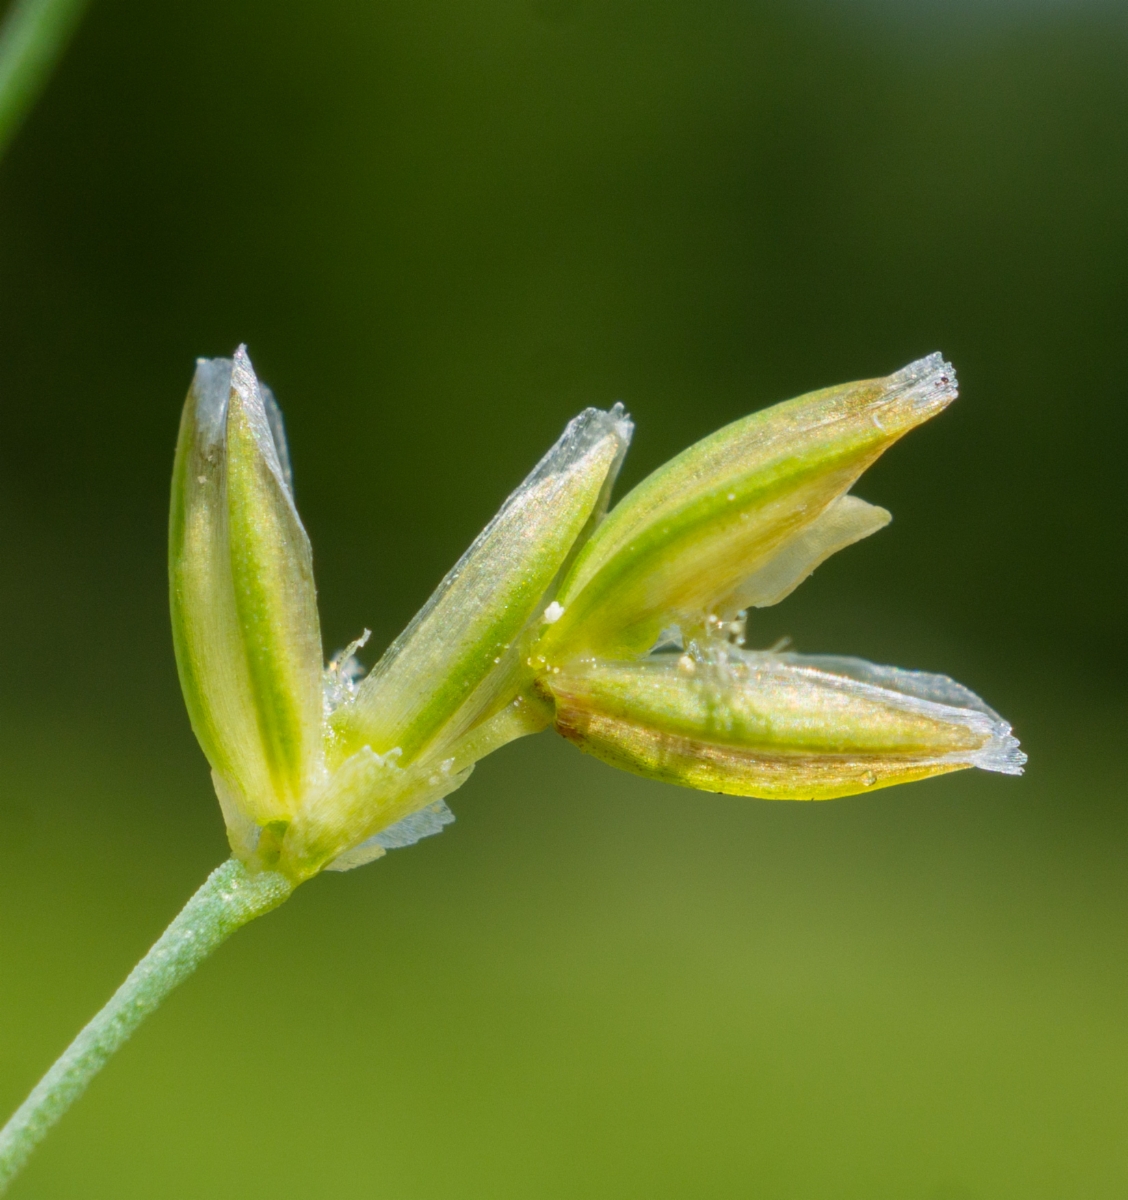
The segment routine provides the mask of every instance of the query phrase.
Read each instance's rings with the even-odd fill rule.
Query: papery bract
[[[194,729],[214,771],[222,800],[258,825],[288,820],[322,772],[321,715],[321,646],[309,542],[293,503],[280,417],[270,396],[258,383],[242,347],[234,360],[201,360],[184,409],[174,469],[170,524],[170,589],[173,636],[182,687]]]
[[[947,406],[956,396],[955,372],[937,353],[888,377],[836,386],[767,408],[730,425],[689,448],[647,478],[617,504],[580,553],[556,595],[563,614],[543,635],[537,651],[555,663],[584,652],[615,658],[647,650],[670,621],[693,625],[716,611],[729,611],[781,598],[828,555],[880,527],[888,516],[859,502],[840,504],[843,496],[867,467],[900,437]],[[741,588],[750,577],[770,571],[777,556],[786,556],[799,538],[808,539],[804,553],[772,582],[766,598],[745,599]]]
[[[519,668],[519,637],[531,618],[547,608],[548,590],[588,525],[600,519],[634,427],[618,405],[608,413],[589,408],[575,420],[437,588],[434,594],[361,685],[354,705],[337,715],[334,725],[349,746],[360,741],[385,751],[399,746],[407,762],[437,740],[447,744],[471,727],[484,711],[497,706],[505,683]]]
[[[973,766],[1014,775],[1026,760],[1006,723],[974,694],[944,676],[875,666],[856,659],[746,651],[720,641],[681,655],[664,654],[633,662],[578,661],[546,676],[543,685],[553,696],[556,729],[584,750],[613,765],[647,777],[716,792],[776,799],[829,799]]]

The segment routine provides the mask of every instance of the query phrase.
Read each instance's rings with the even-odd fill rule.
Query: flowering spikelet
[[[706,438],[655,472],[607,513],[608,498],[633,429],[621,407],[582,412],[507,502],[365,679],[352,656],[367,634],[324,667],[309,541],[297,512],[281,415],[241,347],[233,360],[201,360],[184,410],[174,472],[170,534],[171,607],[178,667],[192,725],[210,763],[233,849],[247,864],[277,868],[299,881],[323,869],[348,869],[433,833],[453,819],[443,802],[485,753],[550,724],[586,751],[633,773],[705,790],[782,799],[831,798],[973,766],[1019,774],[1025,759],[1005,722],[970,692],[946,678],[847,659],[753,652],[742,648],[746,612],[781,601],[830,555],[884,527],[891,515],[848,493],[862,472],[902,435],[944,409],[956,397],[955,371],[936,354],[883,378],[826,389],[755,413]]]

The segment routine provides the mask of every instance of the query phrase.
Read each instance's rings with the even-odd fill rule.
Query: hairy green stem
[[[23,119],[38,97],[77,25],[87,0],[11,0],[0,28],[0,156],[4,152]]]
[[[78,1098],[98,1072],[149,1014],[237,929],[285,902],[295,885],[283,875],[269,871],[252,873],[235,858],[215,869],[107,1003],[86,1026],[44,1076],[0,1133],[0,1193],[4,1192],[40,1141]]]

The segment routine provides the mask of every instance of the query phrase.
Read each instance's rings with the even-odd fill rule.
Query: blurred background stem
[[[45,86],[53,68],[61,56],[79,21],[88,0],[14,0],[7,10],[0,26],[0,157],[5,152],[23,120]]]
[[[292,882],[276,872],[251,873],[235,858],[213,871],[112,997],[71,1043],[0,1132],[0,1193],[4,1192],[39,1143],[82,1093],[102,1067],[175,987],[182,982],[237,929],[286,901],[293,888]]]

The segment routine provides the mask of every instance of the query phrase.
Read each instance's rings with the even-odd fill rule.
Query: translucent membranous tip
[[[359,638],[353,640],[347,647],[335,654],[326,667],[323,678],[324,715],[327,717],[344,705],[352,702],[356,695],[358,683],[364,677],[365,669],[357,656],[357,651],[364,647],[371,636],[371,630],[365,629]]]
[[[257,384],[269,432],[269,451],[276,469],[292,496],[293,491],[292,470],[282,414],[271,389],[256,379],[244,345],[237,349],[235,358],[197,359],[195,372],[189,395],[189,404],[193,407],[200,448],[206,451],[222,450],[226,437],[226,423],[233,378],[245,395],[253,382]]]
[[[293,484],[293,474],[283,416],[271,389],[260,382],[259,388],[283,483],[292,500],[294,491]]]
[[[801,669],[840,679],[845,690],[862,694],[863,689],[905,711],[963,724],[982,739],[981,746],[967,753],[968,765],[1003,774],[1021,775],[1028,758],[1013,735],[1011,726],[975,693],[948,676],[873,664],[856,657],[825,655],[803,655],[784,653],[772,657]]]
[[[634,434],[634,423],[622,404],[617,402],[607,412],[590,406],[570,421],[559,439],[537,464],[519,489],[507,503],[512,503],[523,489],[532,487],[549,477],[565,474],[608,437],[614,438],[617,444],[615,456],[607,470],[607,480],[612,485]]]
[[[236,351],[231,368],[231,391],[238,399],[246,414],[246,419],[260,454],[292,505],[293,485],[289,454],[285,439],[283,418],[271,391],[259,382],[244,345],[240,345]],[[294,507],[293,512],[297,520],[297,512]]]
[[[402,848],[412,845],[425,838],[439,834],[448,825],[455,821],[455,816],[443,800],[439,800],[403,818],[398,822],[336,858],[325,869],[339,872],[355,869],[383,856],[389,850]]]
[[[939,352],[935,352],[910,364],[888,377],[890,401],[894,401],[902,398],[917,407],[945,407],[958,397],[958,384],[955,369]]]
[[[883,528],[891,519],[890,512],[845,494],[831,503],[816,520],[806,526],[738,586],[731,596],[717,605],[719,613],[731,615],[752,607],[769,607],[782,601],[831,555]]]
[[[206,451],[222,444],[225,434],[226,417],[233,365],[231,359],[201,359],[196,360],[196,369],[189,395],[188,404],[193,407],[200,446]]]

